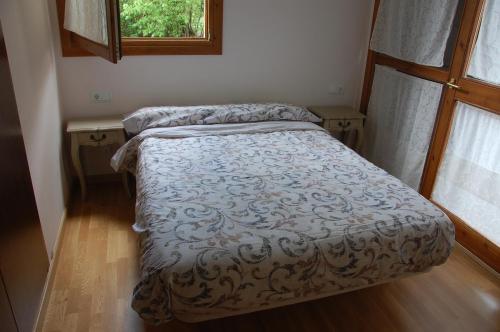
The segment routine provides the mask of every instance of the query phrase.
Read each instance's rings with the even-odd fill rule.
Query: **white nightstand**
[[[331,132],[336,131],[346,132],[353,130],[357,130],[357,137],[355,146],[355,150],[359,152],[363,139],[364,123],[365,115],[352,109],[354,108],[343,106],[313,106],[307,108],[312,112],[323,120],[322,127]]]
[[[82,199],[85,199],[87,191],[84,171],[80,159],[80,146],[90,146],[97,147],[115,144],[122,145],[126,143],[126,138],[121,117],[109,117],[107,118],[100,118],[73,120],[68,122],[67,131],[71,136],[71,152],[72,160],[80,182]],[[128,184],[128,176],[125,171],[122,175],[122,180],[125,189],[130,198],[130,190]]]

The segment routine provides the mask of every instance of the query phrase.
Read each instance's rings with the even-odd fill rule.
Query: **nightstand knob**
[[[346,124],[347,127],[351,125],[351,123],[349,120]]]
[[[339,121],[338,124],[340,127],[343,127],[343,125],[342,121]]]

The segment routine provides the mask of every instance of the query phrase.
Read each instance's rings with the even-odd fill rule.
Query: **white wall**
[[[226,0],[224,4],[224,35],[222,56],[151,56],[127,57],[117,66],[97,58],[60,58],[58,62],[59,67],[65,118],[113,114],[129,112],[146,105],[223,103],[228,102],[263,101],[281,101],[306,105],[348,104],[357,106],[359,97],[367,47],[372,1],[362,0]],[[90,94],[95,91],[112,92],[112,102],[108,104],[96,104],[91,101]],[[344,95],[330,95],[328,89],[331,84],[345,87]]]
[[[61,58],[54,1],[1,0],[0,13],[7,45],[20,117],[36,199],[48,252],[52,252],[64,207],[65,189],[61,150],[62,118],[123,113],[132,111],[145,105],[218,103],[254,101],[282,101],[306,105],[347,104],[357,106],[361,87],[369,28],[372,1],[360,0],[226,0],[224,6],[224,54],[220,56],[185,56],[127,57],[118,65],[112,65],[98,58]],[[90,99],[90,93],[96,91],[112,92],[113,100],[108,104],[93,104]],[[345,87],[344,95],[333,95],[328,92],[329,85]],[[49,24],[48,2],[52,19],[52,30]],[[54,41],[58,64],[57,69],[54,60]],[[63,100],[60,108],[59,95]]]
[[[21,124],[36,200],[48,253],[51,254],[64,210],[64,188],[61,161],[61,114],[55,58],[52,39],[53,33],[50,27],[47,5],[46,1],[20,0],[1,0],[0,5],[0,18],[3,28]]]

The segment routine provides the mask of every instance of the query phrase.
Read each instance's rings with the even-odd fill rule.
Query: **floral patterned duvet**
[[[300,122],[292,124],[280,121],[272,123],[256,123],[150,129],[139,134],[120,150],[114,158],[113,165],[117,170],[127,168],[137,174],[136,230],[141,233],[141,279],[134,291],[132,307],[148,322],[158,324],[175,319],[193,322],[250,312],[323,297],[425,271],[444,262],[450,254],[454,239],[454,228],[445,214],[413,190],[356,154],[316,125]]]

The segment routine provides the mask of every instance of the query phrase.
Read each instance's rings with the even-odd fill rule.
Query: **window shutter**
[[[121,58],[121,40],[119,14],[119,0],[66,0],[65,5],[64,28],[71,32],[71,41],[72,45],[78,47],[112,62],[117,63]]]

